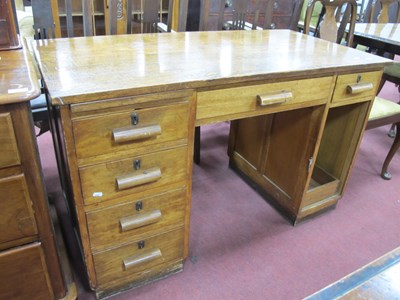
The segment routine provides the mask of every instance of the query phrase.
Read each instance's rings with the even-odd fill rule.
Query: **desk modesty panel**
[[[195,125],[232,120],[229,146],[230,164],[240,175],[253,182],[264,196],[293,223],[333,207],[341,196],[356,153],[383,69],[391,61],[288,30],[252,31],[195,32],[92,37],[39,41],[32,45],[52,104],[52,123],[63,187],[74,214],[91,287],[100,297],[180,271],[188,252],[194,129]]]

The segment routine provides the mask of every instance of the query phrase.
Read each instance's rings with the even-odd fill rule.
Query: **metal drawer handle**
[[[138,214],[134,216],[125,217],[120,219],[120,224],[122,232],[123,232],[138,228],[158,222],[162,217],[161,211],[159,210],[154,210],[147,212]]]
[[[161,134],[161,129],[160,125],[156,124],[157,125],[153,125],[142,127],[134,126],[115,129],[112,131],[112,135],[113,139],[116,143],[120,143],[140,140],[155,137]]]
[[[120,176],[116,178],[116,182],[118,190],[122,190],[153,182],[158,181],[161,177],[161,172],[160,168],[156,167],[145,170],[139,170],[131,173],[127,175]]]
[[[277,93],[275,92],[261,95],[257,95],[257,101],[258,105],[262,106],[266,106],[275,104],[279,104],[287,102],[292,100],[293,96],[292,92],[288,91],[281,91]]]
[[[160,250],[161,249],[151,249],[151,250],[131,256],[127,258],[123,259],[123,263],[125,270],[136,267],[143,264],[148,263],[154,260],[162,258],[162,254]]]
[[[355,83],[357,84],[352,84],[347,86],[347,92],[354,95],[355,94],[363,93],[364,92],[373,90],[374,87],[372,83]]]

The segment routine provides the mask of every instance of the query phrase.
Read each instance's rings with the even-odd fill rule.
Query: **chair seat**
[[[392,65],[389,66],[384,69],[384,74],[393,77],[400,78],[400,63],[397,62]]]
[[[378,97],[376,97],[373,104],[368,120],[371,121],[389,117],[394,116],[399,114],[400,116],[400,105],[394,102]]]

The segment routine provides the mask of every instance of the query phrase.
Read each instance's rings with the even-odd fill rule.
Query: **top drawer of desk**
[[[113,113],[99,115],[75,119],[73,122],[73,129],[76,146],[76,150],[78,158],[85,158],[93,156],[112,153],[120,151],[127,151],[134,150],[138,152],[142,151],[151,145],[153,151],[156,144],[162,148],[163,144],[171,146],[180,142],[183,144],[187,144],[189,109],[188,101],[176,104],[153,108],[139,109],[129,109],[125,108]]]
[[[224,117],[228,118],[238,114],[250,113],[259,111],[264,114],[269,111],[275,112],[292,105],[296,106],[315,101],[328,102],[329,97],[333,86],[333,77],[323,77],[319,78],[307,79],[245,86],[198,92],[197,97],[197,107],[196,120],[209,119],[216,122],[219,117],[222,121]],[[262,105],[259,103],[258,98],[267,99]]]
[[[375,72],[370,72],[360,73],[341,75],[338,76],[332,101],[333,103],[342,102],[352,102],[358,100],[371,100],[375,96],[381,77],[382,73],[380,70]]]

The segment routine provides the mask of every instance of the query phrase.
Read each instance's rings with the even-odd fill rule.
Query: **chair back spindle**
[[[55,26],[51,9],[51,7],[49,4],[49,0],[33,0],[32,3],[32,9],[34,24],[33,23],[34,33],[34,38],[37,40],[44,40],[49,39],[56,38],[55,30]]]
[[[400,21],[400,0],[373,0],[371,5],[371,9],[369,15],[369,21],[370,23],[374,23],[374,17],[377,13],[377,23],[388,23],[392,21],[392,22],[399,23]],[[395,20],[390,20],[390,9],[392,9],[392,6],[396,11],[394,15]],[[393,5],[396,5],[397,3],[397,8]]]
[[[315,3],[319,1],[323,5],[324,15],[322,20],[318,23],[316,32],[319,36],[319,37],[332,42],[340,43],[344,35],[346,27],[349,25],[349,29],[346,36],[346,42],[347,46],[352,46],[357,12],[357,4],[355,0],[310,0],[307,7],[304,25],[304,33],[309,35],[310,29],[310,22]],[[339,20],[339,27],[337,24]]]

